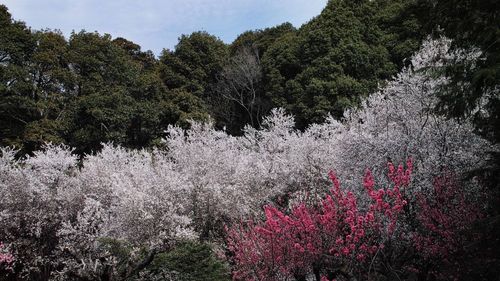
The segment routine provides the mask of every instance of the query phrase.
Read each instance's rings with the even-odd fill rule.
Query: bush
[[[208,244],[200,242],[194,242],[190,241],[179,244],[171,251],[158,254],[154,259],[150,266],[147,267],[141,277],[145,280],[151,278],[166,278],[167,280],[175,277],[175,280],[184,281],[217,281],[230,280],[229,276],[228,265],[216,258],[214,252]]]

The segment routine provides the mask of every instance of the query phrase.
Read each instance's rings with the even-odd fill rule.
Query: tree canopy
[[[412,1],[335,1],[331,0],[320,15],[298,29],[287,23],[264,29],[243,32],[232,44],[226,44],[216,37],[205,32],[197,32],[181,36],[174,50],[165,49],[157,59],[150,51],[142,51],[140,46],[124,38],[112,39],[111,35],[85,31],[75,32],[67,39],[58,31],[48,30],[32,31],[21,22],[13,20],[4,5],[1,10],[1,86],[0,116],[3,121],[1,127],[1,145],[14,145],[29,153],[40,148],[44,142],[63,143],[76,148],[75,152],[80,154],[100,150],[100,143],[110,141],[129,147],[151,147],[159,143],[167,124],[180,124],[189,128],[189,119],[204,120],[210,116],[215,119],[216,126],[238,136],[247,123],[259,128],[263,117],[274,107],[283,107],[296,116],[298,127],[303,129],[310,123],[322,121],[328,113],[339,117],[345,108],[357,105],[361,98],[375,89],[404,65],[403,59],[415,51],[422,37],[420,25],[411,12]],[[251,90],[241,83],[234,89],[235,83],[241,77],[251,82]],[[252,60],[254,65],[251,75],[245,74],[243,66]],[[234,100],[234,93],[240,93],[240,98]]]

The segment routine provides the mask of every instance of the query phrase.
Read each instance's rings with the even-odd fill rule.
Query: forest
[[[59,30],[35,30],[13,17],[6,6],[0,4],[0,281],[143,281],[252,280],[257,281],[452,280],[500,280],[500,1],[488,0],[329,0],[320,14],[298,28],[289,23],[243,32],[230,45],[204,31],[181,35],[174,49],[164,49],[159,56],[124,38],[82,30],[65,37]]]

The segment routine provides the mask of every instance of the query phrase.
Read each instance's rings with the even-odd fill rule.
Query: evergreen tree
[[[356,105],[361,98],[377,88],[379,83],[391,77],[403,63],[403,58],[416,50],[422,37],[419,31],[419,24],[415,17],[403,18],[412,5],[412,1],[350,1],[330,0],[321,14],[300,28],[296,34],[289,33],[271,46],[263,58],[266,93],[275,106],[284,107],[296,115],[298,127],[303,128],[313,122],[321,122],[328,113],[339,117],[345,109]]]
[[[37,119],[36,107],[32,99],[33,89],[28,69],[29,64],[29,60],[35,48],[35,40],[29,28],[26,27],[24,23],[13,20],[7,9],[4,5],[0,5],[0,109],[0,134],[1,138],[0,143],[2,146],[11,145],[21,146],[23,142],[23,135],[27,125],[33,120]]]

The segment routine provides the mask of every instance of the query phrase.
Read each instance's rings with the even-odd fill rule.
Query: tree
[[[413,235],[414,247],[429,263],[429,267],[419,273],[427,278],[433,275],[439,279],[464,278],[478,279],[474,276],[476,269],[476,264],[468,262],[475,255],[485,263],[491,264],[488,258],[480,257],[486,253],[476,249],[470,250],[470,245],[477,243],[480,238],[486,236],[473,226],[483,219],[485,214],[479,203],[482,200],[486,199],[484,189],[480,194],[470,195],[461,190],[456,176],[450,171],[434,179],[433,190],[431,195],[420,193],[416,202],[418,207],[417,221],[421,226],[421,232]],[[484,276],[488,276],[488,272],[480,272]]]
[[[122,38],[112,39],[110,35],[102,35],[83,31],[73,34],[67,41],[60,32],[48,30],[32,31],[21,22],[13,21],[6,7],[2,5],[0,27],[4,35],[0,40],[0,118],[1,146],[13,145],[20,149],[20,156],[40,149],[47,142],[71,145],[79,155],[98,151],[101,147],[101,142],[113,141],[127,147],[142,148],[158,145],[168,124],[175,124],[188,127],[188,119],[202,120],[207,117],[206,103],[198,97],[188,96],[193,94],[177,89],[168,91],[161,78],[161,65],[150,51],[143,52],[137,44]]]
[[[182,91],[167,89],[161,79],[161,66],[146,53],[141,52],[137,45],[123,39],[112,41],[111,36],[94,33],[81,32],[74,33],[70,39],[70,64],[76,77],[74,88],[70,88],[73,93],[74,98],[71,105],[72,111],[66,114],[69,125],[64,135],[65,142],[73,147],[77,148],[75,152],[80,154],[98,151],[101,147],[101,143],[111,141],[127,147],[141,148],[148,147],[158,144],[168,124],[177,124],[186,126],[186,119],[191,118],[201,120],[206,116],[204,107],[197,98],[189,97]]]
[[[200,98],[205,102],[210,99],[210,85],[215,84],[217,75],[222,69],[228,56],[227,46],[219,39],[205,32],[195,32],[190,35],[182,35],[174,51],[164,50],[160,56],[162,80],[163,80],[168,89],[174,89],[181,88],[195,95]]]
[[[2,35],[0,39],[0,120],[2,120],[0,126],[1,146],[12,145],[21,146],[23,141],[22,136],[27,125],[34,119],[36,119],[36,111],[34,103],[30,98],[32,93],[32,86],[28,70],[29,59],[35,48],[35,40],[32,35],[30,29],[26,27],[23,22],[14,21],[4,5],[0,5],[0,32]]]
[[[425,12],[421,16],[427,23],[427,29],[434,31],[438,29],[436,33],[445,35],[454,40],[452,50],[478,48],[481,50],[480,57],[475,64],[471,65],[459,58],[451,63],[446,71],[452,78],[451,83],[440,92],[441,96],[440,108],[450,116],[457,117],[475,115],[479,122],[479,128],[491,139],[498,143],[500,139],[499,103],[498,85],[500,78],[499,30],[498,21],[500,8],[496,1],[485,1],[455,0],[443,1],[423,0],[418,2]],[[489,113],[483,115],[475,109],[479,106]]]
[[[215,281],[230,280],[227,265],[215,258],[213,250],[208,243],[192,242],[185,242],[180,244],[174,249],[167,253],[159,254],[148,268],[141,280],[161,280],[200,281],[204,280],[211,281]],[[164,279],[154,279],[155,277]]]
[[[296,32],[296,28],[294,28],[292,24],[287,22],[273,27],[267,28],[261,30],[247,31],[241,34],[231,43],[230,47],[230,51],[231,55],[238,53],[240,49],[245,48],[252,48],[256,49],[259,57],[262,57],[264,54],[278,39],[287,34]]]
[[[500,94],[499,90],[500,72],[500,29],[498,22],[500,11],[499,3],[495,1],[448,0],[443,1],[423,0],[417,2],[422,11],[420,16],[426,24],[426,29],[439,36],[442,34],[454,40],[449,53],[459,53],[463,50],[473,50],[478,57],[471,61],[467,55],[458,56],[435,71],[445,73],[450,77],[450,83],[446,84],[437,92],[440,101],[436,107],[437,111],[450,118],[464,119],[473,118],[475,126],[478,132],[497,145],[500,141]],[[495,192],[500,192],[500,154],[492,150],[489,165],[477,171]],[[495,230],[498,234],[500,226],[498,222]],[[498,199],[491,203],[498,206]],[[496,209],[495,213],[500,215],[500,210]],[[500,260],[500,256],[496,256],[497,260]]]
[[[291,213],[283,212],[271,206],[264,207],[266,217],[264,222],[241,223],[228,230],[228,243],[236,264],[233,277],[237,280],[286,280],[290,278],[297,280],[306,280],[311,274],[319,281],[323,274],[334,277],[355,275],[361,278],[369,277],[371,266],[362,271],[353,267],[371,260],[377,252],[383,249],[385,243],[389,243],[394,233],[399,214],[407,203],[402,197],[402,189],[409,184],[410,167],[405,171],[400,167],[397,174],[393,174],[394,188],[374,190],[373,178],[368,171],[365,177],[364,185],[372,200],[369,206],[362,212],[358,207],[358,200],[352,192],[343,191],[337,178],[332,172],[330,176],[334,186],[328,196],[316,207],[300,203],[292,208]]]
[[[241,135],[245,123],[260,126],[261,117],[267,115],[272,107],[283,107],[296,116],[298,128],[305,129],[308,124],[322,122],[329,112],[339,118],[345,109],[358,103],[361,97],[378,88],[378,83],[394,74],[404,58],[415,50],[420,39],[420,24],[411,11],[413,1],[331,1],[320,15],[298,30],[288,23],[265,29],[245,32],[229,45],[203,31],[181,36],[175,50],[164,50],[158,61],[151,52],[141,50],[140,46],[126,39],[82,31],[73,33],[67,41],[58,31],[32,31],[20,22],[13,21],[6,8],[2,7],[3,23],[0,60],[2,59],[0,117],[4,122],[0,126],[3,145],[15,145],[22,148],[21,154],[40,149],[44,142],[64,143],[76,148],[75,153],[82,154],[98,151],[101,147],[100,142],[112,141],[133,148],[152,147],[159,143],[167,124],[176,124],[189,128],[186,117],[201,121],[209,115],[215,118],[215,126],[235,135]],[[257,56],[262,74],[252,76],[250,90],[243,90],[241,83],[238,90],[227,91],[227,81],[233,81],[237,62],[248,61],[249,56],[244,54],[249,47]],[[226,97],[236,97],[240,92],[240,98],[227,100],[217,91],[223,88]]]
[[[175,161],[178,169],[185,172],[189,180],[196,188],[192,198],[199,222],[214,222],[217,216],[221,221],[254,212],[261,202],[276,201],[280,196],[284,200],[279,206],[285,206],[308,193],[311,198],[322,195],[328,187],[324,175],[334,168],[351,192],[358,192],[356,178],[363,176],[365,167],[371,169],[375,177],[383,179],[387,161],[399,162],[411,156],[415,161],[414,179],[419,189],[432,189],[432,179],[440,173],[440,168],[436,168],[436,162],[449,169],[465,172],[484,165],[488,156],[487,151],[495,148],[483,138],[475,134],[471,122],[459,122],[441,117],[431,111],[437,101],[435,94],[441,83],[446,83],[446,78],[429,77],[430,73],[423,71],[433,65],[442,63],[449,46],[449,40],[426,41],[411,62],[413,66],[405,69],[380,92],[373,94],[362,101],[360,108],[346,112],[342,122],[328,117],[327,122],[311,126],[303,132],[296,130],[293,117],[286,114],[284,110],[273,110],[271,115],[264,119],[262,129],[246,128],[242,137],[233,137],[224,132],[215,130],[210,124],[194,124],[190,130],[170,128],[166,142],[170,155]],[[214,225],[205,225],[207,234],[213,230]],[[475,190],[477,186],[471,183],[466,189]],[[419,190],[413,189],[413,196]]]
[[[42,31],[34,32],[33,35],[36,40],[36,48],[31,56],[28,68],[30,75],[30,80],[33,84],[33,91],[30,97],[36,109],[36,119],[28,124],[23,135],[23,150],[29,152],[40,149],[47,142],[51,142],[55,144],[64,143],[63,134],[67,124],[65,119],[73,99],[73,96],[66,91],[72,84],[74,77],[68,65],[68,44],[61,32],[46,30]]]
[[[450,82],[438,91],[439,101],[436,107],[437,111],[448,118],[465,119],[473,119],[476,130],[496,145],[500,142],[500,96],[499,92],[500,70],[500,44],[498,39],[500,32],[498,21],[500,8],[497,1],[480,1],[458,0],[443,1],[423,0],[418,2],[421,12],[420,17],[426,24],[427,31],[439,36],[443,34],[452,39],[453,43],[449,53],[459,53],[463,50],[473,50],[479,57],[471,62],[468,56],[459,56],[436,70],[440,73],[446,73],[450,78]],[[491,198],[499,198],[500,186],[500,154],[495,150],[490,153],[489,164],[477,170],[473,173],[481,177],[497,195]],[[500,224],[496,221],[486,221],[480,226],[485,233],[490,233],[491,237],[497,237],[500,232]],[[487,243],[482,245],[485,255],[489,249],[498,247],[500,240],[492,238],[496,246]],[[492,260],[498,264],[500,260],[499,254],[490,254]],[[495,208],[491,211],[497,218],[500,213],[500,209]],[[498,199],[494,199],[489,203],[493,206],[499,206]],[[492,276],[499,275],[496,271],[484,270]]]
[[[12,272],[7,273],[7,280],[29,279],[34,280],[66,280],[70,278],[74,280],[115,280],[122,275],[129,277],[141,270],[152,260],[148,257],[172,248],[177,241],[194,238],[194,234],[190,227],[190,220],[184,211],[183,199],[185,186],[180,175],[168,168],[171,163],[165,158],[142,151],[131,151],[106,145],[101,153],[88,157],[82,169],[78,168],[76,159],[66,147],[50,146],[44,151],[35,152],[35,156],[19,161],[14,159],[15,151],[3,149],[0,161],[0,195],[3,199],[0,205],[3,214],[0,220],[0,236],[9,246],[16,258]],[[145,255],[136,254],[139,250],[146,251]],[[129,254],[123,255],[124,249],[129,249]]]
[[[129,125],[126,131],[126,141],[120,144],[128,147],[139,148],[150,147],[159,144],[166,128],[170,124],[175,124],[188,128],[188,120],[203,120],[207,118],[205,109],[203,104],[198,98],[193,95],[177,89],[173,90],[168,90],[161,79],[160,74],[161,65],[150,51],[143,52],[138,45],[123,38],[116,38],[112,42],[126,51],[135,65],[139,66],[140,70],[137,79],[128,87],[134,100]]]
[[[235,103],[238,107],[244,109],[248,122],[243,122],[255,127],[260,127],[261,117],[263,110],[263,106],[261,85],[262,71],[259,57],[256,50],[246,47],[244,47],[235,54],[230,60],[229,64],[225,66],[219,75],[216,90],[218,94],[232,103]],[[220,109],[215,112],[221,112],[225,110]],[[233,122],[227,122],[230,124]]]
[[[55,276],[61,280],[108,279],[138,276],[160,254],[174,249],[179,241],[193,238],[222,245],[225,236],[224,225],[259,215],[263,205],[272,205],[280,212],[288,214],[302,203],[306,206],[317,206],[329,189],[328,171],[335,168],[338,177],[343,179],[343,193],[355,198],[361,215],[373,201],[370,193],[359,188],[358,178],[362,178],[368,167],[381,186],[390,186],[391,178],[386,176],[387,162],[397,163],[413,157],[412,188],[405,189],[406,202],[416,202],[421,195],[430,203],[434,202],[433,179],[447,171],[456,171],[458,177],[483,165],[488,156],[487,151],[498,149],[482,137],[475,134],[470,119],[460,122],[440,116],[432,110],[437,101],[435,94],[440,85],[448,81],[446,77],[432,75],[431,69],[449,60],[449,40],[427,40],[407,67],[380,91],[364,99],[359,108],[346,112],[342,121],[329,117],[325,123],[312,125],[304,131],[296,129],[293,117],[281,109],[275,109],[264,119],[260,128],[246,127],[242,136],[234,136],[214,128],[212,123],[194,122],[169,126],[165,133],[164,150],[129,150],[120,146],[102,144],[103,149],[78,161],[70,148],[53,146],[17,160],[12,149],[2,149],[0,160],[0,238],[16,258],[8,279],[46,280]],[[112,99],[155,102],[155,92],[168,96],[159,113],[151,112],[145,107],[142,120],[153,119],[183,121],[197,116],[196,106],[203,103],[200,98],[182,89],[167,91],[146,91],[147,95],[139,95],[138,84],[112,84],[107,87],[123,90],[116,93],[101,93],[83,101],[93,106],[84,109],[103,120],[116,109],[124,109]],[[479,179],[461,181],[457,192],[462,192],[472,201],[482,190]],[[112,70],[97,68],[97,72],[80,80],[90,85],[101,79],[100,75]],[[398,257],[393,250],[400,249],[397,243],[384,245],[388,257]],[[388,258],[384,263],[399,269],[405,259]],[[118,60],[125,59],[125,65],[134,63],[123,49],[117,49]],[[126,136],[139,135],[140,129],[128,135],[127,125],[118,131]],[[425,254],[417,259],[426,266]],[[417,220],[413,220],[412,227],[421,225]],[[92,40],[104,40],[91,35]],[[99,66],[99,60],[89,56]],[[139,63],[135,69],[142,70]],[[140,125],[133,128],[148,128]]]
[[[282,211],[272,206],[264,206],[265,220],[244,220],[228,229],[228,245],[234,263],[233,276],[234,280],[322,280],[326,279],[345,280],[414,279],[417,271],[420,279],[427,280],[432,276],[440,280],[449,280],[450,276],[456,278],[471,268],[466,261],[461,261],[460,253],[470,240],[469,235],[476,241],[481,233],[471,231],[471,226],[482,217],[474,199],[469,200],[449,182],[450,177],[437,178],[434,184],[436,195],[421,194],[417,202],[408,197],[408,190],[414,187],[410,179],[412,164],[409,160],[406,170],[401,164],[397,169],[389,162],[388,173],[390,184],[385,188],[377,188],[371,172],[367,170],[363,182],[365,193],[363,197],[341,188],[339,180],[330,172],[333,187],[330,194],[316,204],[299,202],[289,210]],[[474,258],[481,258],[481,253],[476,252]],[[422,227],[414,227],[420,222]]]
[[[154,68],[157,64],[157,62],[152,51],[148,50],[149,51],[142,51],[140,45],[121,37],[117,37],[112,42],[117,45],[123,49],[136,61],[142,64],[143,68],[147,69]]]
[[[218,76],[226,62],[228,57],[228,50],[226,45],[219,39],[205,32],[195,32],[190,35],[182,35],[174,51],[168,50],[164,50],[160,56],[159,74],[164,84],[170,92],[173,99],[183,101],[179,105],[173,104],[173,108],[190,108],[194,110],[186,111],[182,116],[190,115],[199,121],[204,119],[208,116],[210,107],[214,104],[217,98],[214,89]],[[178,124],[188,127],[187,118],[180,117]],[[179,115],[174,112],[170,115]],[[174,97],[178,94],[182,95],[178,97]],[[188,105],[188,101],[194,102]],[[212,115],[218,116],[218,112]],[[168,122],[172,124],[175,122]]]
[[[419,31],[419,24],[410,10],[412,1],[330,1],[320,15],[301,27],[295,34],[288,33],[275,42],[262,57],[266,95],[272,102],[274,107],[284,107],[296,116],[298,128],[303,129],[312,123],[321,123],[329,113],[339,119],[345,109],[358,105],[361,98],[376,90],[380,83],[394,75],[403,64],[403,60],[417,49],[423,36]]]

